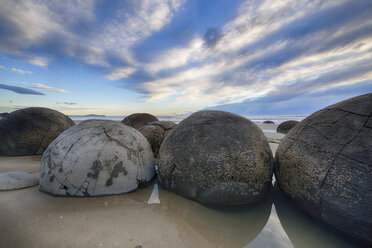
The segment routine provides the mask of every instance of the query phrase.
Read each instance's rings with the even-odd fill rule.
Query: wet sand
[[[243,209],[231,211],[211,209],[165,190],[155,181],[148,187],[129,194],[89,198],[54,197],[40,192],[37,186],[24,189],[8,191],[0,191],[0,247],[137,247],[280,247],[284,248],[297,247],[305,248],[312,247],[361,247],[343,234],[321,223],[315,221],[294,207],[275,186],[270,192],[267,198],[262,202]],[[28,157],[0,157],[0,173],[11,171],[24,171],[32,173],[38,173],[41,156],[30,156]],[[271,147],[274,152],[278,144],[271,143]]]

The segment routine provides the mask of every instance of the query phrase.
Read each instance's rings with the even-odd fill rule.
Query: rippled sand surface
[[[219,210],[209,208],[165,190],[155,181],[148,187],[129,194],[91,198],[78,198],[56,197],[39,192],[37,186],[24,189],[8,191],[0,191],[0,247],[134,247],[277,247],[281,248],[294,247],[298,248],[327,247],[361,247],[356,242],[328,226],[313,220],[294,207],[282,194],[275,185],[264,201],[243,209],[228,210]],[[0,173],[11,171],[23,171],[33,173],[38,173],[41,156],[30,156],[28,157],[0,157]],[[271,146],[274,151],[277,147]]]

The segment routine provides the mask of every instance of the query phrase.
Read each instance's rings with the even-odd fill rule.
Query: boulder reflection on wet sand
[[[261,231],[267,222],[270,215],[272,203],[272,197],[266,197],[263,201],[240,209],[230,210],[215,209],[204,206],[197,202],[189,200],[167,190],[160,186],[159,189],[159,196],[162,207],[185,219],[191,227],[206,239],[221,247],[243,247],[253,240]]]

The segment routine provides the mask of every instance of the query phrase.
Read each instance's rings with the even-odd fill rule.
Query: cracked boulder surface
[[[146,137],[150,144],[155,158],[157,158],[159,153],[159,150],[164,139],[171,131],[176,125],[177,124],[171,121],[155,121],[141,127],[139,130],[142,134]]]
[[[155,174],[154,167],[155,164],[150,145],[144,136],[138,131],[119,122],[103,120],[88,120],[80,123],[63,132],[57,139],[52,142],[43,155],[40,168],[40,191],[54,195],[71,196],[91,196],[108,195],[126,193],[133,191],[152,180]]]
[[[275,159],[275,175],[280,189],[297,205],[310,215],[326,222],[344,232],[372,244],[372,153],[372,94],[366,94],[337,103],[312,114],[297,125],[283,138],[276,152]]]
[[[62,132],[74,125],[74,122],[67,116],[57,111],[46,108],[32,107],[15,111],[0,120],[0,155],[13,156],[40,155],[44,152],[50,143]]]
[[[167,189],[180,195],[210,206],[233,206],[244,205],[259,201],[263,199],[271,185],[271,179],[273,171],[272,154],[266,138],[260,128],[248,119],[231,113],[220,111],[201,111],[193,114],[179,123],[165,139],[160,149],[158,164],[158,177],[161,184]]]
[[[295,126],[300,122],[293,120],[288,120],[290,121],[285,121],[278,125],[277,129],[277,133],[281,133],[286,134]]]
[[[126,125],[134,128],[138,130],[141,127],[147,124],[152,122],[159,121],[158,118],[150,114],[146,113],[134,113],[136,114],[132,114],[126,117],[122,120],[122,123]]]

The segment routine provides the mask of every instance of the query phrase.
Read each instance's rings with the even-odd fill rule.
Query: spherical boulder
[[[146,184],[151,181],[155,174],[154,167],[154,160],[150,145],[144,136],[138,131],[119,122],[103,120],[90,120],[84,121],[62,133],[57,139],[52,142],[43,155],[40,168],[40,191],[55,195],[80,196],[92,196],[118,194],[130,192],[135,190],[140,186]]]
[[[67,116],[57,111],[46,108],[32,107],[15,111],[5,117],[0,119],[0,155],[15,156],[38,155],[42,154],[48,146],[60,133],[74,125],[74,122]]]
[[[155,121],[159,121],[156,117],[150,114],[146,113],[134,113],[136,114],[132,114],[126,117],[122,120],[122,123],[133,128],[138,129],[143,126],[147,124]]]
[[[313,114],[294,127],[282,140],[276,152],[275,161],[275,175],[280,189],[301,208],[314,217],[322,220],[347,233],[372,244],[372,213],[371,209],[372,195],[372,93],[347,100],[325,108]]]
[[[265,121],[262,123],[267,124],[276,124],[272,121],[269,120]]]
[[[277,132],[280,133],[286,134],[295,126],[299,123],[298,121],[290,120],[289,121],[285,121],[280,124],[279,125],[277,128]]]
[[[139,131],[146,137],[150,144],[155,158],[159,157],[158,156],[160,147],[164,139],[168,134],[176,125],[177,124],[171,121],[155,121],[143,126],[139,128]]]
[[[262,200],[271,185],[271,178],[273,170],[272,155],[269,145],[263,133],[259,127],[248,119],[234,114],[221,111],[200,111],[181,121],[164,140],[159,153],[158,170],[159,181],[164,187],[181,195],[207,205],[216,206],[225,206],[244,205]]]

